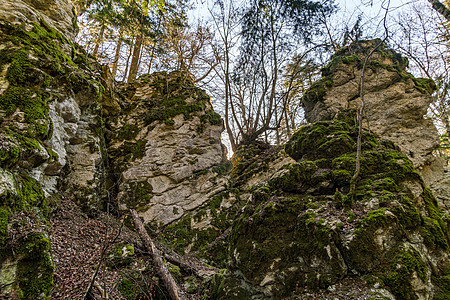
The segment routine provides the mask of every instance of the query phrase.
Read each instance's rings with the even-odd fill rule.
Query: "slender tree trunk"
[[[433,8],[437,11],[446,19],[450,21],[450,10],[442,3],[438,0],[428,0],[429,3],[431,3]]]
[[[117,43],[114,60],[113,63],[112,72],[112,76],[115,80],[116,76],[117,70],[120,57],[121,48],[122,44],[123,31],[121,28],[119,35],[119,39]]]
[[[105,26],[101,26],[101,29],[98,38],[97,38],[93,52],[93,56],[97,58],[99,48],[102,42],[104,34]]]
[[[153,42],[153,46],[151,47],[151,51],[149,52],[150,56],[150,60],[149,60],[147,73],[150,74],[152,65],[153,64],[154,52],[156,45],[157,44]]]
[[[127,79],[128,68],[129,70],[129,64],[132,54],[133,47],[130,44],[130,47],[127,59],[126,67],[124,73],[123,80],[124,82],[126,77]]]
[[[286,129],[287,139],[289,139],[291,135],[291,131],[290,127],[288,114],[288,110],[287,105],[288,107],[287,99],[286,102],[284,105],[284,116]]]
[[[130,69],[127,81],[129,83],[133,82],[136,78],[139,66],[139,61],[140,55],[143,39],[143,34],[141,33],[140,32],[136,39],[133,49],[133,53],[131,62]]]
[[[225,59],[225,113],[225,122],[227,133],[228,134],[231,146],[233,152],[237,150],[237,145],[232,131],[229,122],[230,117],[229,114],[229,108],[231,104],[231,100],[230,79],[229,68],[230,64],[229,55],[229,51],[227,42],[226,40]]]
[[[163,260],[159,251],[156,247],[145,229],[143,224],[139,218],[135,210],[130,209],[131,214],[139,234],[144,244],[147,249],[151,254],[154,263],[157,269],[158,274],[164,283],[164,284],[170,295],[171,299],[176,300],[180,300],[185,299],[181,293],[179,288],[173,278],[171,274],[168,270],[164,264]]]

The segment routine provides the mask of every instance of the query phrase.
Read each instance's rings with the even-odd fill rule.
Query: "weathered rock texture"
[[[38,299],[48,297],[52,289],[53,263],[50,254],[50,241],[46,231],[45,219],[49,211],[49,199],[59,192],[65,191],[81,205],[94,210],[102,207],[103,183],[106,170],[102,126],[101,102],[103,89],[100,66],[93,61],[84,50],[70,41],[75,35],[74,18],[70,1],[7,1],[0,2],[0,175],[0,268],[1,294],[13,298]]]
[[[415,78],[405,71],[408,64],[407,59],[387,48],[383,44],[372,54],[365,68],[364,85],[364,94],[365,106],[363,120],[363,126],[383,139],[391,140],[399,146],[404,154],[410,158],[416,168],[422,168],[434,161],[432,153],[439,145],[439,141],[437,131],[431,119],[424,118],[433,99],[431,95],[435,88],[434,83],[430,80]],[[336,117],[338,113],[346,109],[357,109],[361,108],[360,88],[362,68],[366,56],[381,40],[371,40],[358,42],[337,52],[332,58],[331,62],[323,69],[322,78],[309,89],[303,98],[303,105],[307,121],[311,123],[327,120],[331,120]]]
[[[166,228],[165,235],[179,251],[202,254],[212,264],[229,269],[229,276],[217,280],[213,294],[218,299],[280,299],[287,296],[320,297],[320,293],[315,296],[312,290],[331,287],[328,296],[351,297],[346,291],[357,288],[353,295],[357,299],[368,299],[373,296],[395,299],[444,299],[450,291],[446,280],[450,265],[449,254],[449,234],[447,217],[438,207],[436,200],[409,159],[392,142],[379,140],[366,130],[363,136],[362,174],[354,195],[348,194],[355,163],[357,131],[352,118],[342,117],[338,120],[321,122],[301,128],[291,139],[283,150],[260,144],[243,147],[235,153],[229,188],[199,209]]]
[[[120,209],[134,208],[138,209],[145,222],[154,222],[158,224],[165,225],[182,216],[188,211],[199,206],[216,194],[224,189],[225,178],[217,178],[217,173],[209,170],[213,167],[217,167],[225,161],[225,149],[220,140],[223,124],[220,116],[213,111],[209,98],[204,91],[195,87],[189,78],[177,71],[169,74],[161,73],[141,77],[139,81],[126,87],[122,94],[126,95],[122,112],[108,123],[111,131],[108,139],[111,162],[115,169],[115,174],[119,177],[118,196],[117,200]]]
[[[0,14],[2,18],[18,26],[26,26],[26,29],[31,29],[30,24],[31,22],[38,23],[43,20],[53,28],[57,29],[62,34],[69,39],[73,40],[77,32],[76,18],[73,5],[71,1],[63,0],[2,0],[2,4],[0,7]]]

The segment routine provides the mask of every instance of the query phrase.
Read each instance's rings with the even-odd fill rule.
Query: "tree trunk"
[[[450,21],[450,11],[444,4],[437,0],[428,0],[429,3],[431,3],[433,8],[437,11],[446,19]]]
[[[124,73],[124,75],[122,81],[125,81],[125,78],[127,78],[128,68],[129,70],[129,64],[132,53],[133,48],[130,44],[130,47],[127,59],[126,67]]]
[[[163,260],[158,250],[151,239],[146,231],[142,222],[134,209],[130,209],[130,211],[139,234],[148,252],[151,253],[153,261],[157,269],[158,274],[164,283],[165,286],[169,293],[170,297],[174,300],[179,300],[186,299],[182,296],[180,296],[179,288],[178,287],[172,276],[164,264]]]
[[[144,34],[140,33],[137,37],[134,45],[132,58],[130,67],[130,71],[128,76],[127,83],[132,83],[136,78],[138,72],[140,55],[143,39],[143,35]]]
[[[119,39],[117,43],[114,60],[113,62],[112,73],[112,78],[115,79],[116,77],[117,70],[120,57],[121,48],[122,42],[123,30],[121,30],[119,35]]]
[[[99,47],[102,42],[104,34],[105,27],[103,26],[101,26],[101,29],[98,38],[97,38],[93,52],[93,56],[96,58],[97,58]]]

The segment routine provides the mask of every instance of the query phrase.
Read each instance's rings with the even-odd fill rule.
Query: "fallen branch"
[[[217,268],[216,268],[198,263],[194,261],[190,261],[184,258],[177,257],[177,256],[166,253],[164,253],[164,257],[165,257],[167,261],[178,266],[182,269],[184,270],[193,272],[194,274],[200,278],[209,278],[214,275],[220,272]]]
[[[165,286],[169,293],[170,297],[174,300],[180,300],[185,299],[180,292],[178,287],[172,276],[165,265],[159,251],[156,247],[146,231],[142,222],[134,209],[130,209],[131,214],[136,227],[141,238],[148,252],[151,253],[153,261],[157,269],[158,274],[164,283]]]
[[[106,290],[103,289],[100,284],[96,281],[94,281],[94,288],[95,286],[100,293],[102,298],[103,299],[108,300],[109,298],[107,293]]]

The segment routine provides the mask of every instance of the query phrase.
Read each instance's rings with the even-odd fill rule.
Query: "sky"
[[[426,0],[356,0],[335,0],[335,2],[339,7],[338,18],[344,16],[347,18],[353,16],[356,18],[359,14],[363,14],[363,18],[370,19],[380,20],[383,16],[385,11],[381,7],[386,7],[389,3],[389,13],[391,14],[397,12],[413,2],[426,2]],[[190,16],[194,19],[207,19],[209,15],[208,8],[214,0],[195,0],[195,9],[191,11]]]

